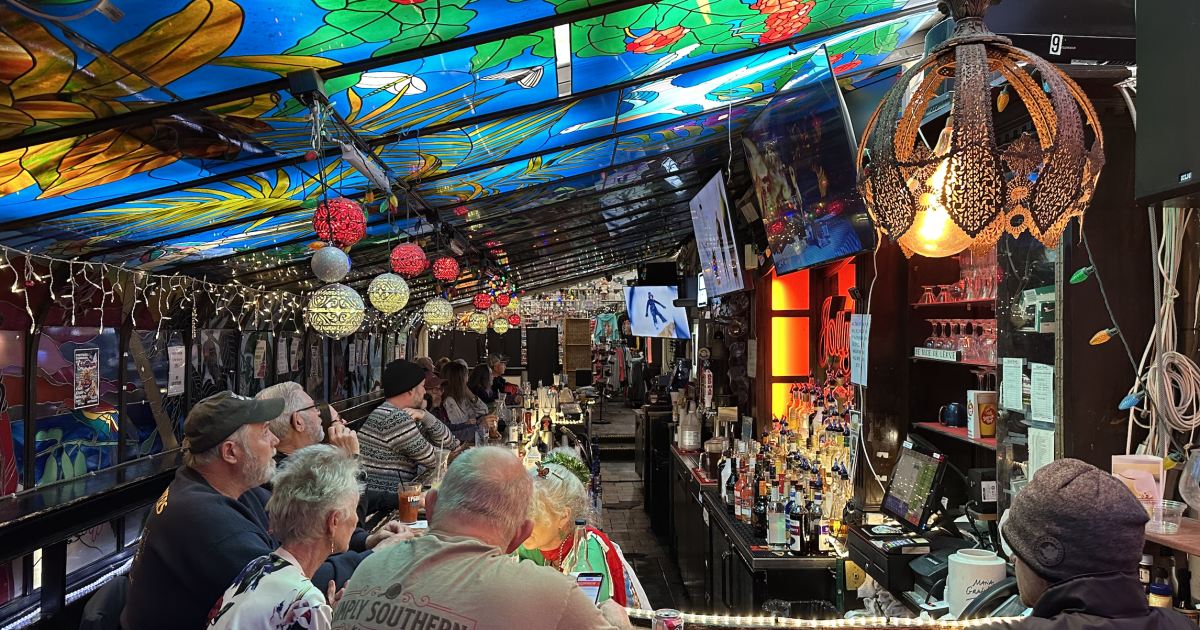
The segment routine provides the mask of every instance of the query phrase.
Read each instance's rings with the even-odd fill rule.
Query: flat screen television
[[[733,223],[726,194],[722,172],[718,172],[690,201],[691,215],[703,279],[709,292],[714,297],[744,289],[737,247],[733,232]]]
[[[830,66],[825,48],[821,48],[812,56],[809,83],[803,87],[782,93],[771,102],[743,134],[742,139],[759,203],[776,274],[781,275],[826,264],[873,249],[878,243],[877,230],[861,196],[856,189],[855,140],[848,113]]]
[[[673,286],[635,286],[625,288],[625,301],[633,336],[686,339],[691,338],[686,309],[672,305],[678,297],[678,288]]]

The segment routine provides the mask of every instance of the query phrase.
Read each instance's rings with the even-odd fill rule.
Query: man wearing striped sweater
[[[399,483],[412,480],[419,472],[419,467],[433,467],[437,462],[437,449],[457,449],[461,444],[439,419],[419,408],[424,397],[425,372],[421,366],[404,360],[396,360],[386,365],[382,377],[385,401],[369,415],[358,434],[363,468],[367,475],[367,489],[396,493]]]

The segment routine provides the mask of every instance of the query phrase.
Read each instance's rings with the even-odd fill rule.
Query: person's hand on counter
[[[598,607],[606,621],[611,625],[622,630],[632,629],[633,627],[624,607],[619,604],[614,600],[610,599],[600,603]]]

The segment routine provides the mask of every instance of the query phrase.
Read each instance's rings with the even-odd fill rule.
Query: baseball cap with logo
[[[281,415],[284,409],[284,399],[256,399],[240,396],[228,391],[224,391],[199,401],[189,412],[184,423],[184,450],[191,453],[202,453],[220,444],[231,436],[241,426],[269,421]]]

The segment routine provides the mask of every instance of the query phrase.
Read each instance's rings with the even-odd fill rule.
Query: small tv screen
[[[702,188],[690,202],[691,217],[705,286],[714,297],[743,289],[739,258],[733,232],[733,224],[726,195],[722,172],[718,173]]]
[[[777,275],[814,267],[874,249],[878,238],[876,228],[856,186],[855,142],[849,116],[829,63],[826,49],[822,47],[811,57],[810,82],[804,87],[783,93],[771,102],[744,133],[742,138]]]
[[[708,296],[704,278],[704,274],[699,274],[697,277],[697,307],[704,307],[708,305]]]
[[[625,301],[633,336],[686,339],[690,339],[690,328],[685,308],[674,306],[674,302],[678,297],[678,288],[673,286],[637,286],[625,288]]]

